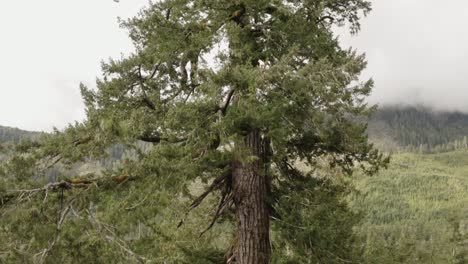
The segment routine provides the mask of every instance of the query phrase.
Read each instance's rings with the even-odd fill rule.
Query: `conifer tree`
[[[86,107],[87,120],[45,139],[39,144],[26,146],[31,157],[54,164],[58,162],[71,164],[89,157],[101,156],[108,147],[117,144],[129,144],[139,141],[149,142],[154,146],[123,168],[119,177],[113,179],[120,182],[132,177],[152,175],[154,191],[172,189],[180,193],[187,193],[188,186],[198,179],[208,183],[205,191],[193,199],[188,211],[195,209],[211,194],[219,197],[213,219],[207,219],[207,227],[211,227],[224,215],[233,214],[236,229],[235,240],[226,255],[226,262],[244,264],[270,263],[271,254],[270,235],[271,219],[282,219],[281,212],[275,209],[276,201],[283,201],[287,191],[311,178],[316,165],[324,160],[350,174],[357,164],[372,174],[388,161],[368,143],[364,123],[359,122],[373,110],[364,101],[371,91],[372,81],[359,82],[358,76],[366,65],[365,58],[354,51],[342,49],[332,30],[334,26],[348,26],[353,34],[360,29],[359,18],[370,11],[370,3],[363,0],[279,0],[275,1],[265,0],[165,0],[150,4],[137,17],[122,22],[135,46],[135,52],[129,56],[110,60],[102,65],[103,77],[97,81],[97,89],[81,88]],[[89,184],[93,180],[87,179],[80,182],[67,181],[50,185],[46,188],[66,190]],[[299,171],[294,164],[300,160],[310,171]],[[191,214],[187,213],[178,225],[182,228]]]

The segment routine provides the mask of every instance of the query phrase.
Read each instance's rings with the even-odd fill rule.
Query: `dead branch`
[[[229,179],[231,175],[231,171],[226,171],[226,172],[222,174],[217,178],[213,181],[206,191],[193,201],[189,208],[184,217],[179,223],[177,227],[181,227],[185,221],[191,211],[199,206],[210,193],[217,189],[221,186]]]
[[[219,110],[220,110],[223,116],[225,116],[228,108],[230,104],[230,103],[235,91],[234,87],[233,89],[231,89],[228,93],[226,100],[223,105]]]
[[[200,233],[200,237],[202,236],[213,227],[216,222],[226,209],[230,207],[232,205],[233,201],[233,197],[232,193],[228,195],[226,194],[224,194],[221,198],[214,216],[210,224],[205,230]]]
[[[157,135],[144,135],[137,138],[139,140],[150,143],[160,143],[161,141],[165,141],[167,142],[176,144],[177,143],[181,143],[188,140],[186,139],[188,138],[179,138],[171,139]]]
[[[48,193],[51,191],[67,190],[80,189],[87,189],[92,185],[105,180],[110,180],[118,184],[133,179],[133,178],[128,175],[118,175],[120,176],[108,177],[102,177],[90,179],[84,179],[76,178],[68,180],[64,180],[57,182],[49,183],[42,187],[38,188],[30,189],[8,190],[6,192],[11,194],[4,197],[9,198],[8,202],[15,197],[18,202],[22,202],[26,200],[30,200],[34,196],[40,193],[45,193],[43,204],[45,204],[48,198]],[[2,205],[7,203],[6,202],[2,202]]]
[[[320,18],[319,18],[317,22],[321,23],[325,21],[326,20],[330,20],[328,21],[333,22],[335,20],[332,16],[326,15],[324,16]]]

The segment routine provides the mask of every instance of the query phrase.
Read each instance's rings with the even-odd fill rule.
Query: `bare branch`
[[[146,93],[143,89],[143,92],[144,96],[142,102],[143,100],[143,104],[144,102],[146,106],[152,110],[156,110],[156,106],[150,101],[146,95]]]
[[[157,135],[146,135],[136,138],[139,140],[150,143],[159,143],[162,141],[166,141],[170,143],[181,143],[188,140],[186,139],[188,138],[182,138],[170,139],[165,137],[161,137]]]
[[[139,84],[140,82],[141,89],[143,96],[143,102],[152,110],[156,110],[156,108],[155,106],[148,97],[146,93],[145,88],[144,82],[146,81],[146,78],[143,77],[141,70],[141,65],[139,65],[137,70],[138,78]],[[155,68],[149,79],[153,78],[156,73],[158,68],[159,68],[159,63]]]
[[[221,112],[223,116],[226,115],[228,107],[229,107],[230,103],[235,92],[235,90],[233,87],[229,92],[227,96],[226,100],[224,104],[219,110],[221,110]]]
[[[168,8],[166,12],[166,17],[165,15],[166,20],[169,20],[171,12],[171,9],[173,8]]]
[[[156,74],[161,64],[162,63],[158,63],[153,70],[151,74],[147,79],[151,79],[154,78],[154,77]]]
[[[164,140],[164,139],[158,136],[141,136],[137,138],[139,140],[150,143],[159,143]]]
[[[212,228],[218,219],[223,213],[224,211],[232,205],[233,201],[233,195],[231,194],[224,193],[218,205],[218,207],[212,220],[210,223],[210,224],[205,230],[200,233],[200,237],[202,236],[208,231]]]
[[[177,227],[181,227],[185,221],[189,213],[200,205],[208,195],[221,186],[225,183],[227,179],[231,178],[231,172],[232,171],[228,170],[213,181],[206,191],[193,201],[189,208],[184,217],[179,223]]]
[[[46,203],[49,191],[67,190],[80,189],[86,190],[92,185],[98,182],[106,180],[110,180],[116,183],[121,183],[132,178],[127,175],[120,175],[113,177],[102,177],[90,179],[79,179],[63,180],[59,182],[49,183],[44,186],[39,188],[30,189],[8,190],[7,189],[7,193],[12,193],[12,195],[6,196],[10,200],[15,197],[18,202],[31,199],[34,196],[40,193],[44,192],[45,196],[43,200],[43,204]],[[6,202],[3,202],[4,205]]]
[[[320,23],[324,22],[326,20],[330,20],[328,21],[333,22],[335,20],[332,16],[326,15],[327,16],[322,16],[324,17],[319,18],[317,22]]]

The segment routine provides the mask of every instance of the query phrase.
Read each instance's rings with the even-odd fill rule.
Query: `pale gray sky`
[[[0,125],[14,126],[25,129],[50,131],[53,126],[63,128],[66,124],[85,117],[78,87],[80,81],[92,86],[96,76],[100,76],[100,61],[109,57],[117,57],[132,50],[125,31],[118,27],[117,17],[132,17],[148,0],[123,0],[117,3],[111,0],[48,0],[44,1],[30,0],[1,0],[0,8]],[[468,55],[468,27],[465,20],[468,16],[468,0],[373,0],[374,10],[363,23],[363,29],[358,36],[350,37],[342,33],[343,45],[350,45],[367,54],[369,67],[364,75],[373,77],[377,83],[370,101],[382,103],[426,103],[441,109],[454,109],[468,111]]]
[[[376,84],[371,101],[380,103],[423,104],[431,106],[440,110],[456,110],[468,112],[468,0],[373,0],[373,12],[364,20],[360,34],[352,38],[344,37],[343,42],[366,53],[369,64],[364,76],[373,76]]]
[[[95,79],[100,73],[100,62],[110,57],[118,57],[122,52],[129,53],[132,46],[126,32],[118,26],[117,17],[125,18],[134,16],[149,1],[145,0],[123,0],[116,4],[113,0],[47,0],[43,1],[31,0],[0,0],[0,125],[19,127],[23,129],[50,131],[53,126],[63,128],[68,123],[84,118],[83,106],[79,92],[79,81],[94,86]]]

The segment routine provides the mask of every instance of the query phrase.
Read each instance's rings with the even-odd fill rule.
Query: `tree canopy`
[[[290,0],[286,1],[246,0],[215,1],[207,0],[166,0],[150,4],[135,17],[121,23],[134,43],[135,51],[130,55],[102,63],[103,76],[97,80],[97,89],[81,88],[88,118],[35,143],[25,142],[16,148],[16,155],[2,166],[0,190],[2,222],[10,223],[2,230],[6,242],[6,258],[46,260],[60,259],[68,263],[78,259],[107,262],[117,256],[138,262],[170,263],[263,263],[293,261],[300,262],[327,259],[327,263],[340,262],[350,257],[348,246],[336,246],[335,240],[349,246],[350,232],[345,223],[335,225],[343,230],[341,234],[333,233],[323,220],[351,216],[339,198],[340,188],[316,173],[323,166],[337,173],[351,174],[358,165],[371,174],[389,161],[368,143],[363,120],[374,108],[364,103],[373,86],[372,80],[360,82],[359,75],[366,65],[364,56],[353,50],[343,50],[333,32],[333,26],[347,26],[354,34],[360,29],[359,18],[370,11],[370,3],[362,0]],[[125,160],[119,167],[79,177],[65,174],[55,179],[44,179],[48,168],[59,165],[64,166],[105,155],[107,149],[120,143],[134,151],[133,158]],[[136,144],[143,141],[153,144],[144,150]],[[323,200],[329,202],[322,208],[315,207]],[[29,217],[36,220],[35,224],[25,221]],[[62,253],[79,247],[76,252]],[[306,169],[298,170],[298,162]],[[31,230],[32,225],[42,227]]]

